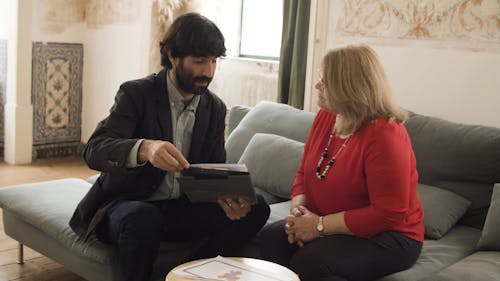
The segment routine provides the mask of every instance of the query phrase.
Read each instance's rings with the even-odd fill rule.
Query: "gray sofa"
[[[467,126],[413,113],[406,124],[416,155],[420,177],[419,194],[425,210],[426,239],[421,257],[413,267],[405,271],[386,276],[380,280],[500,280],[500,185],[493,185],[500,181],[500,129],[477,126]],[[68,225],[69,218],[79,201],[89,189],[94,178],[87,181],[81,179],[70,178],[59,180],[0,188],[0,205],[3,209],[4,227],[7,235],[49,257],[88,280],[122,280],[117,264],[115,247],[101,243],[93,238],[85,242],[79,240]],[[246,164],[250,170],[255,187],[271,204],[270,223],[288,215],[289,205],[288,198],[291,185],[303,151],[303,145],[314,117],[313,113],[304,112],[285,105],[267,102],[262,102],[253,108],[237,106],[230,109],[227,144],[228,162]],[[155,277],[161,279],[174,266],[185,261],[200,245],[200,240],[186,243],[165,243],[161,245],[160,256],[155,265]],[[246,250],[246,256],[257,256],[256,246],[253,242]]]
[[[407,281],[420,280],[500,280],[500,183],[500,166],[500,128],[465,125],[455,123],[436,118],[410,113],[410,118],[405,125],[410,136],[416,157],[419,176],[419,194],[425,214],[424,224],[426,238],[421,256],[413,267],[407,270],[386,276],[380,280],[403,280]],[[303,144],[313,119],[314,114],[294,109],[286,105],[267,102],[262,102],[253,108],[238,106],[231,108],[229,123],[230,132],[226,145],[228,161],[245,163],[249,169],[256,189],[272,203],[270,222],[284,217],[289,211],[289,191],[303,151]]]

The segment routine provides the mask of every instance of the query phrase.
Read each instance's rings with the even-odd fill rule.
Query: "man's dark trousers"
[[[201,203],[193,204],[184,195],[178,199],[149,202],[145,201],[121,201],[108,210],[107,214],[96,230],[97,237],[104,242],[118,246],[119,261],[126,281],[145,281],[150,280],[154,262],[157,257],[160,241],[178,242],[206,238],[207,242],[198,251],[194,258],[200,258],[213,257],[218,255],[227,256],[238,256],[241,249],[262,227],[268,219],[270,211],[269,207],[262,196],[258,195],[256,203],[246,217],[235,221],[229,220],[220,206],[214,203]]]

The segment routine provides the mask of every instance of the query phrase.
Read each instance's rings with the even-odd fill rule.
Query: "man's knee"
[[[253,205],[251,211],[248,215],[258,220],[261,224],[261,226],[263,226],[269,217],[270,213],[270,208],[269,206],[263,197],[259,194],[257,194],[257,199],[256,204]]]
[[[136,235],[144,236],[144,238],[148,238],[154,239],[160,236],[163,226],[163,217],[159,208],[147,202],[135,201],[127,202],[123,205],[118,207],[111,216],[111,219],[119,219],[119,228],[121,233],[125,232],[132,233]]]

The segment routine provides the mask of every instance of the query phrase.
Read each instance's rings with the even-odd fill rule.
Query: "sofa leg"
[[[20,264],[24,264],[24,251],[23,244],[19,242],[18,243],[18,259],[17,263]]]

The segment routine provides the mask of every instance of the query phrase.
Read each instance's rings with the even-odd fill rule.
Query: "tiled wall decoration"
[[[338,8],[338,18],[335,23],[336,27],[335,43],[341,43],[353,41],[374,42],[381,42],[397,44],[407,40],[417,40],[421,43],[442,47],[476,50],[500,51],[499,45],[500,39],[500,0],[410,0],[406,1],[396,0],[336,0],[333,2]]]
[[[34,42],[33,47],[32,90],[32,96],[34,115],[33,148],[33,158],[38,159],[76,155],[79,151],[81,136],[82,80],[83,64],[83,44],[49,43]]]
[[[6,100],[6,82],[7,60],[7,40],[0,39],[0,159],[2,159],[4,154],[4,122],[5,118],[4,113],[4,107]]]

